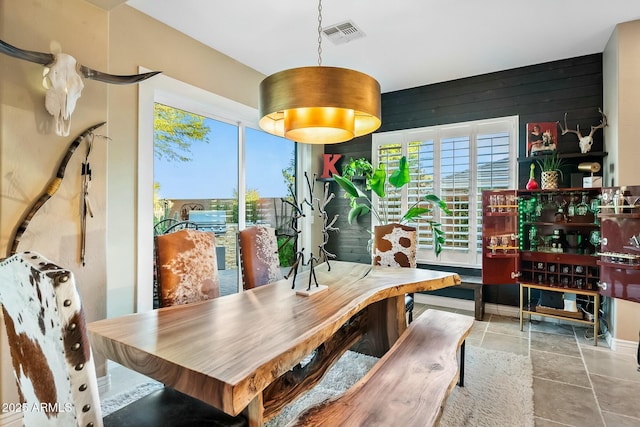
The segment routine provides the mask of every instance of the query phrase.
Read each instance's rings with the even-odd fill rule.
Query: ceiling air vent
[[[364,32],[357,27],[352,21],[347,21],[342,23],[326,27],[322,31],[333,43],[337,45],[346,43],[351,41],[365,36]]]

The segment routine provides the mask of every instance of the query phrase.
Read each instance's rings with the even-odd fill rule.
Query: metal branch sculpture
[[[292,289],[295,289],[297,275],[300,266],[309,266],[310,270],[308,286],[306,291],[310,291],[313,283],[318,287],[319,286],[314,268],[323,261],[327,263],[330,272],[331,267],[329,263],[330,258],[335,260],[336,256],[325,249],[329,239],[329,232],[335,232],[340,230],[333,226],[337,220],[338,215],[334,215],[333,219],[329,222],[328,215],[325,209],[328,203],[335,197],[335,193],[329,193],[329,183],[325,183],[324,194],[322,200],[313,197],[316,175],[314,175],[312,184],[307,173],[304,174],[308,196],[303,198],[300,202],[291,185],[289,188],[290,200],[282,199],[284,203],[290,205],[292,209],[291,224],[291,228],[295,234],[290,238],[296,238],[300,235],[299,220],[305,217],[304,209],[307,207],[312,211],[317,211],[318,217],[322,219],[322,227],[323,241],[318,247],[318,252],[317,256],[310,252],[307,257],[304,246],[296,254],[295,260],[290,270],[285,277],[288,278],[293,274]],[[314,201],[317,203],[314,208]]]

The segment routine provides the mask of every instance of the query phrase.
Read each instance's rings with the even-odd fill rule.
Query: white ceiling
[[[367,73],[379,81],[383,92],[391,91],[550,61],[602,52],[617,23],[640,19],[640,0],[323,0],[322,23],[324,27],[350,20],[364,32],[367,36],[341,45],[335,45],[324,36],[322,44],[322,65],[350,68]],[[318,65],[318,0],[172,0],[128,0],[127,4],[256,70],[266,75],[294,67]]]

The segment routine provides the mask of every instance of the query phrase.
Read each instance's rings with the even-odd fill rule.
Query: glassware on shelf
[[[538,209],[540,204],[537,196],[533,196],[529,201],[529,203],[531,210],[531,221],[536,221],[538,218],[538,213],[539,215]]]
[[[567,217],[572,217],[576,215],[576,205],[574,202],[575,198],[575,194],[574,193],[570,193],[570,200],[569,204],[567,208]]]
[[[537,231],[536,227],[532,225],[530,229],[529,230],[529,247],[530,251],[537,251],[538,247],[538,238]]]
[[[496,249],[498,245],[498,240],[497,236],[491,236],[490,239],[489,246],[492,252],[492,254],[494,254],[496,253]]]
[[[614,189],[610,188],[606,189],[603,189],[601,194],[602,206],[608,206],[606,207],[613,205],[613,203]]]
[[[583,216],[587,215],[589,211],[588,197],[588,193],[582,193],[582,198],[579,204],[576,206],[575,211],[576,215]]]
[[[514,194],[510,194],[505,197],[505,201],[507,206],[506,210],[509,211],[517,211],[516,207],[517,205],[517,198]]]
[[[595,224],[599,224],[599,220],[598,215],[600,212],[601,199],[601,195],[598,195],[598,196],[592,199],[591,200],[590,209],[591,211],[594,215],[594,222]]]
[[[600,234],[600,230],[592,230],[589,237],[589,242],[595,247],[595,251],[598,252],[600,248],[600,240],[601,242]]]
[[[493,194],[489,196],[489,200],[490,208],[492,212],[497,212],[498,210],[498,208],[497,203],[498,205],[497,199],[497,195],[495,195]]]
[[[619,189],[616,189],[613,198],[614,214],[618,214],[622,213],[624,204],[624,196],[621,194]]]
[[[625,195],[624,198],[627,202],[629,206],[633,207],[637,205],[640,200],[640,195]]]
[[[511,239],[510,240],[510,236],[506,235],[503,235],[501,238],[501,246],[503,247],[503,251],[506,255],[508,253]]]

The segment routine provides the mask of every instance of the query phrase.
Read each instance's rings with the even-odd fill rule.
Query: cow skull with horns
[[[76,59],[68,54],[60,53],[46,53],[22,50],[0,40],[0,52],[16,58],[25,60],[45,66],[43,84],[47,90],[45,98],[45,109],[55,118],[56,128],[56,134],[62,136],[68,136],[70,129],[70,119],[78,99],[84,86],[82,77],[103,82],[115,84],[128,84],[139,83],[161,72],[154,72],[132,75],[113,75],[94,70],[86,66],[77,63]]]

